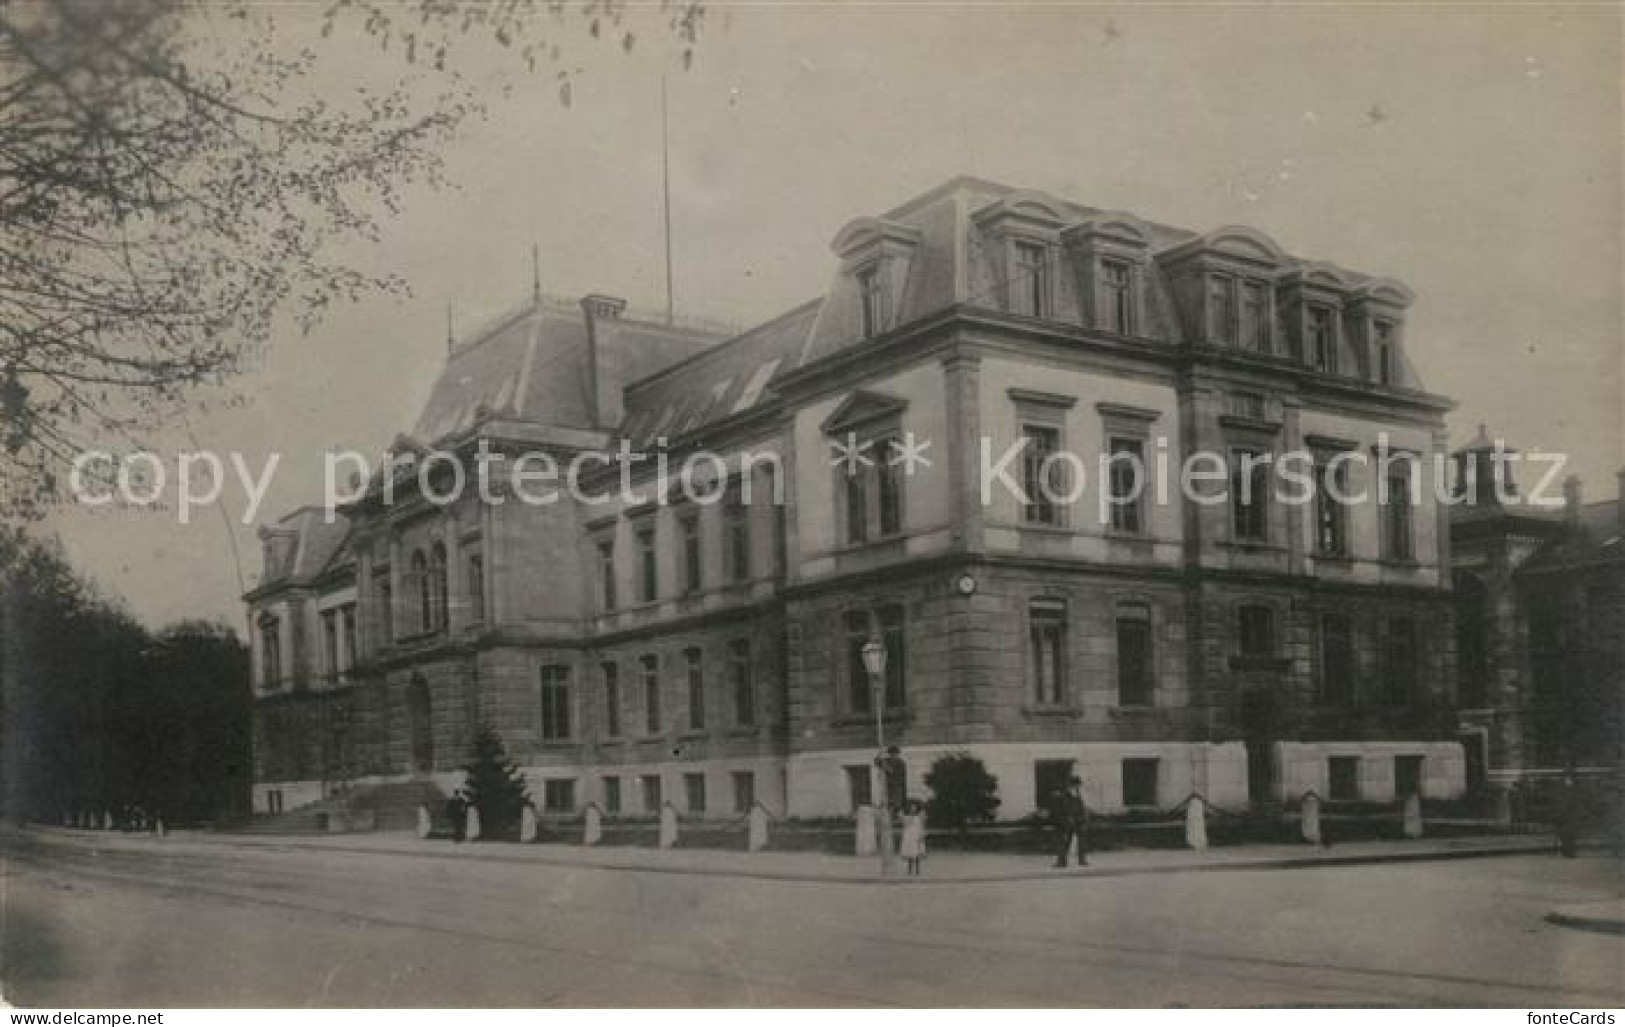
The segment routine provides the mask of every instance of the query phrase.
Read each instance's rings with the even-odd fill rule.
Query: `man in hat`
[[[1078,848],[1078,866],[1088,866],[1087,847],[1085,836],[1088,812],[1081,793],[1082,781],[1078,776],[1071,776],[1066,789],[1056,800],[1053,809],[1061,835],[1055,865],[1058,869],[1068,867],[1068,859],[1072,844],[1076,840]]]

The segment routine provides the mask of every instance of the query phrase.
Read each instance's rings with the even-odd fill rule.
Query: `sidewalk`
[[[1357,842],[1322,850],[1303,845],[1236,846],[1203,850],[1128,850],[1094,853],[1087,868],[1054,869],[1047,855],[943,852],[928,854],[921,878],[880,878],[878,859],[805,852],[746,852],[680,848],[669,850],[615,846],[590,848],[573,844],[455,843],[394,833],[296,836],[253,836],[174,831],[167,838],[56,828],[34,829],[35,836],[103,847],[202,853],[224,849],[358,853],[436,859],[455,859],[621,871],[733,877],[770,880],[899,885],[961,884],[1063,878],[1104,878],[1155,874],[1309,868],[1483,857],[1551,852],[1554,842],[1539,835]]]

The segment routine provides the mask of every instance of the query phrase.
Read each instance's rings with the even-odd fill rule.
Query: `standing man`
[[[448,799],[445,812],[451,823],[452,837],[457,844],[465,841],[467,804],[460,789]]]
[[[1055,866],[1062,869],[1068,866],[1068,854],[1075,839],[1078,846],[1078,866],[1088,866],[1087,854],[1086,829],[1088,812],[1081,793],[1082,780],[1078,777],[1072,776],[1065,791],[1056,801],[1054,811],[1060,831],[1060,839]]]

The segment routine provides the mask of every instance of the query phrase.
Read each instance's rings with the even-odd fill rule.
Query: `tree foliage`
[[[479,94],[456,68],[459,55],[485,32],[529,70],[555,66],[565,104],[578,71],[565,66],[567,34],[619,32],[623,49],[634,43],[625,4],[524,0],[489,2],[335,0],[317,18],[292,16],[301,8],[234,0],[35,0],[0,4],[0,480],[5,512],[34,512],[60,489],[62,469],[89,443],[131,447],[207,384],[221,382],[245,366],[285,313],[307,329],[335,302],[375,290],[402,292],[406,284],[387,273],[350,266],[332,254],[335,242],[377,238],[380,223],[400,211],[408,184],[444,182],[440,152],[467,117],[480,109]],[[401,53],[411,72],[389,89],[331,88],[321,78],[344,66],[345,36]],[[663,25],[691,55],[702,9],[690,6],[661,10]]]
[[[933,826],[950,827],[963,831],[969,824],[991,822],[1000,804],[997,781],[979,758],[966,751],[944,753],[934,761],[923,781],[932,793],[927,803],[927,819]]]
[[[478,732],[473,742],[471,762],[465,767],[466,778],[463,790],[467,801],[479,811],[482,835],[488,837],[505,837],[517,830],[523,808],[530,800],[526,783],[515,762],[509,758],[499,734],[486,726]]]
[[[51,547],[34,542],[17,529],[0,529],[0,814],[53,821],[66,812],[99,812],[133,806],[176,822],[231,816],[245,810],[249,777],[248,713],[250,704],[247,651],[232,630],[217,624],[186,621],[153,634],[98,594]]]

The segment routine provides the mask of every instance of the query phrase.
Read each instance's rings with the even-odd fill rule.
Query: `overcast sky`
[[[1519,446],[1567,452],[1591,499],[1611,495],[1624,454],[1621,420],[1620,24],[1617,8],[1430,8],[1347,4],[1325,8],[862,5],[841,10],[713,4],[693,71],[670,75],[671,150],[678,311],[751,324],[822,292],[832,271],[828,242],[851,217],[880,212],[958,173],[969,173],[1198,230],[1239,222],[1265,230],[1291,252],[1406,281],[1420,297],[1409,315],[1409,351],[1428,388],[1458,400],[1451,437],[1463,442],[1481,420]],[[553,294],[612,293],[654,310],[661,306],[659,80],[672,55],[644,45],[632,57],[583,44],[568,63],[582,68],[570,109],[559,106],[551,73],[520,79],[449,155],[457,192],[419,192],[379,246],[356,247],[349,259],[409,277],[417,296],[404,302],[379,298],[342,311],[308,338],[289,332],[236,387],[248,402],[199,414],[191,426],[204,445],[260,464],[272,449],[284,455],[261,520],[320,497],[321,451],[329,446],[377,450],[411,425],[444,354],[446,302],[462,330],[529,295],[531,244],[539,246],[542,287]],[[182,527],[171,514],[70,511],[54,521],[70,556],[150,623],[201,615],[242,623],[227,530],[213,511]],[[398,67],[360,44],[332,74],[376,74]],[[250,583],[259,566],[254,531],[238,525],[236,535]],[[290,14],[289,33],[316,34]]]

